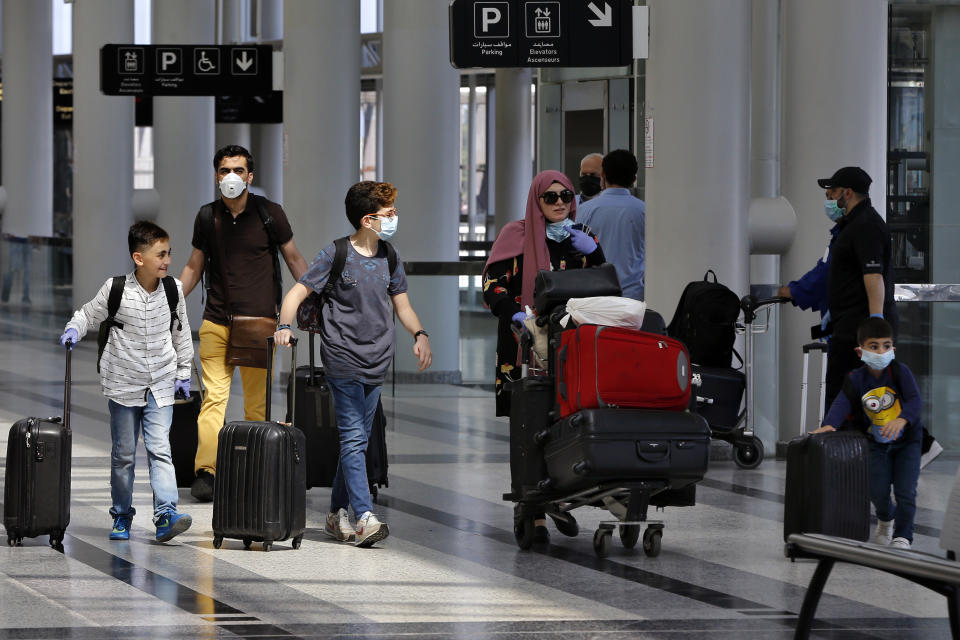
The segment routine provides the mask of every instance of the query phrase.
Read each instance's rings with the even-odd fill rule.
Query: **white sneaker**
[[[907,550],[911,549],[911,542],[905,538],[901,537],[896,537],[890,542],[889,546],[890,548]]]
[[[877,545],[887,546],[891,543],[893,528],[893,521],[884,521],[878,520],[877,527],[873,541]]]
[[[381,523],[372,512],[367,511],[357,520],[356,535],[356,546],[361,547],[369,547],[379,541],[383,540],[389,536],[389,529],[385,523]]]
[[[935,439],[931,444],[930,448],[926,453],[921,456],[920,467],[922,469],[924,468],[938,456],[943,452],[943,447]]]
[[[344,541],[353,541],[356,537],[356,532],[350,522],[348,513],[346,509],[341,508],[336,512],[328,513],[324,530],[327,534],[337,540]]]

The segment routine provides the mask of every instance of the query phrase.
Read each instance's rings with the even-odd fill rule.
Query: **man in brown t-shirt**
[[[214,155],[215,180],[222,197],[201,209],[195,220],[191,255],[180,276],[185,297],[194,289],[206,269],[208,292],[202,323],[199,329],[199,354],[206,393],[198,419],[198,448],[195,461],[196,478],[191,489],[192,496],[202,502],[212,501],[218,435],[224,419],[235,367],[227,364],[225,354],[230,335],[230,315],[275,317],[282,294],[278,289],[275,251],[279,251],[296,282],[306,272],[307,264],[294,243],[290,224],[281,206],[248,192],[254,173],[254,160],[249,151],[239,145],[227,145]],[[240,367],[244,399],[245,419],[249,421],[265,420],[266,369]],[[217,244],[217,234],[222,238],[222,252]],[[210,223],[212,218],[219,218],[219,224]]]

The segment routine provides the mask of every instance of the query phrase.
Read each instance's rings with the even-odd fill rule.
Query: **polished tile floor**
[[[581,533],[571,540],[552,530],[552,543],[521,552],[512,538],[512,506],[500,500],[509,483],[507,423],[492,416],[493,398],[489,391],[468,386],[388,385],[384,401],[389,421],[390,486],[382,491],[377,509],[393,535],[369,551],[331,541],[321,532],[330,492],[317,488],[308,493],[308,529],[301,550],[279,542],[269,554],[228,540],[220,550],[212,548],[211,505],[194,503],[184,490],[180,509],[193,514],[194,527],[167,545],[155,544],[149,516],[136,517],[130,542],[109,542],[109,433],[106,404],[99,392],[94,363],[95,345],[88,339],[74,351],[72,520],[61,552],[51,549],[44,539],[26,540],[23,547],[0,546],[0,639],[9,638],[466,638],[585,638],[789,638],[814,564],[785,560],[781,536],[785,464],[769,458],[755,471],[741,471],[728,461],[716,461],[699,487],[696,507],[669,509],[658,515],[666,524],[661,556],[654,558],[616,546],[605,560],[594,556],[591,534],[606,512],[592,508],[578,509]],[[820,604],[815,638],[949,638],[944,598],[890,575],[838,565]],[[9,425],[21,416],[58,414],[62,403],[63,352],[54,344],[65,313],[10,304],[0,308],[0,447],[4,447]],[[946,453],[921,474],[916,549],[935,552],[946,498],[960,457]],[[149,514],[151,498],[143,451],[138,460],[136,505],[141,514]],[[238,417],[239,402],[233,402],[228,417]]]

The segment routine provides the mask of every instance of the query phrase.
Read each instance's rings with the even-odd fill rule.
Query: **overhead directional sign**
[[[101,91],[108,95],[268,95],[273,89],[272,47],[268,45],[125,45],[111,44],[101,47]]]
[[[488,67],[599,67],[628,65],[634,59],[632,0],[454,0],[450,7],[450,46],[451,64],[457,68]]]

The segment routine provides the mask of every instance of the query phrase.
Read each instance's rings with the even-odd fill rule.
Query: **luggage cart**
[[[692,483],[688,481],[681,486],[673,486],[669,480],[662,478],[625,478],[621,480],[607,481],[574,491],[558,491],[551,488],[551,480],[545,476],[534,485],[516,487],[501,497],[506,501],[514,502],[514,535],[519,548],[527,551],[534,543],[535,518],[541,513],[555,520],[572,520],[571,511],[584,506],[606,507],[606,500],[612,499],[626,506],[624,515],[614,520],[602,520],[594,532],[593,544],[596,555],[602,558],[608,555],[612,546],[613,531],[617,530],[623,548],[632,549],[642,539],[642,548],[645,555],[655,557],[659,555],[665,526],[664,521],[648,518],[649,507],[671,506],[668,500],[656,499],[671,495],[670,490],[681,490]],[[530,334],[514,327],[513,330],[521,349],[521,377],[538,376],[554,379],[554,358],[540,359],[533,348]],[[554,353],[559,343],[560,319],[566,312],[562,306],[546,316],[538,317],[536,324],[541,328],[546,327],[548,335],[548,353]],[[541,430],[532,437],[539,446],[548,438],[547,430]],[[526,464],[534,464],[528,458]]]
[[[745,335],[745,355],[743,363],[743,385],[745,393],[743,405],[732,424],[721,424],[717,421],[708,419],[712,438],[729,442],[734,448],[734,463],[742,469],[753,469],[759,466],[764,457],[764,448],[762,442],[754,433],[754,413],[753,409],[754,387],[753,365],[754,347],[754,336],[766,333],[769,327],[771,310],[773,305],[789,302],[789,298],[781,297],[759,298],[749,294],[741,299],[742,320],[736,324],[737,335]],[[719,397],[696,394],[696,411],[707,413],[710,407],[719,402]],[[700,388],[705,384],[700,373],[694,372],[693,377],[693,385]],[[762,321],[758,322],[758,314],[763,313]],[[737,372],[734,368],[729,372]]]

